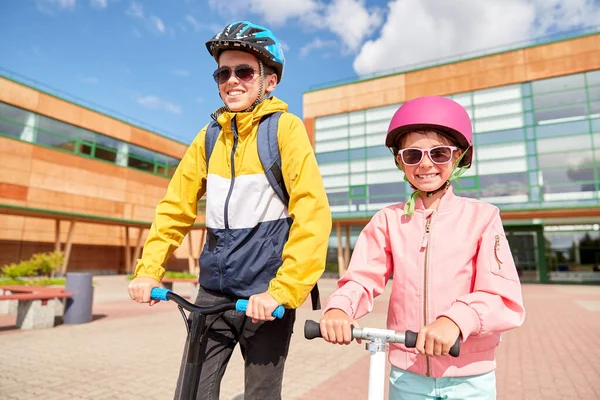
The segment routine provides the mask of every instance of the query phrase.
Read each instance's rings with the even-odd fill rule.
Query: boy
[[[169,185],[166,196],[157,206],[155,219],[129,289],[132,300],[152,304],[149,291],[158,285],[164,274],[163,265],[182,240],[195,220],[197,201],[206,193],[206,215],[207,241],[200,258],[200,287],[196,305],[209,306],[243,298],[249,299],[246,315],[232,311],[206,318],[207,333],[197,399],[219,399],[220,381],[235,346],[239,341],[245,362],[245,397],[251,399],[281,399],[283,370],[295,318],[295,309],[304,302],[324,270],[327,245],[331,229],[331,213],[315,157],[302,121],[287,111],[287,104],[270,95],[282,78],[284,58],[280,43],[269,29],[245,21],[232,23],[205,44],[219,65],[213,75],[224,105],[211,116],[221,127],[211,154],[205,151],[207,127],[201,130],[182,159]],[[261,118],[282,111],[278,123],[277,139],[281,160],[281,173],[289,199],[288,205],[281,200],[268,180],[258,155],[257,134]],[[271,314],[279,304],[288,309],[282,319],[274,320]]]

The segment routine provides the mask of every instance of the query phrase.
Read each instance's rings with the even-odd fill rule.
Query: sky
[[[348,81],[473,52],[529,41],[541,37],[596,26],[600,29],[600,0],[136,0],[0,0],[0,74],[19,80],[32,80],[44,90],[58,92],[61,97],[75,98],[122,119],[129,119],[187,144],[209,120],[209,114],[222,105],[212,74],[217,65],[205,48],[205,42],[231,21],[246,20],[269,27],[282,42],[286,59],[284,75],[274,94],[288,103],[290,111],[302,117],[302,96],[304,92],[341,81]]]

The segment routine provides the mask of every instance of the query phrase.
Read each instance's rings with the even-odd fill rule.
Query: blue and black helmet
[[[281,81],[285,64],[285,60],[282,47],[279,41],[270,30],[262,26],[246,21],[239,21],[227,25],[222,31],[206,42],[206,46],[209,52],[217,61],[221,53],[226,50],[233,50],[244,51],[253,54],[265,64],[275,70],[279,82]]]

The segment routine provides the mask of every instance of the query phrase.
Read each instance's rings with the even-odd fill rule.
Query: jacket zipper
[[[500,237],[499,235],[495,235],[495,240],[494,253],[499,270],[503,269],[501,265],[502,263],[499,258],[498,253],[500,249]]]
[[[219,270],[219,281],[221,290],[223,290],[223,280],[222,267],[225,255],[229,246],[229,231],[228,212],[229,204],[232,193],[234,187],[235,179],[235,164],[234,166],[235,154],[238,143],[238,134],[237,130],[235,116],[231,122],[231,128],[234,138],[234,142],[230,157],[231,163],[231,180],[229,189],[228,194],[226,198],[224,209],[224,213],[225,235],[225,250],[221,255],[218,266]]]
[[[423,239],[422,246],[425,250],[424,273],[424,305],[423,310],[424,322],[424,326],[427,325],[428,317],[427,318],[428,295],[427,275],[428,265],[428,255],[429,245],[430,231],[431,221],[433,217],[433,212],[426,220],[425,233]],[[427,368],[426,372],[426,376],[430,377],[430,361],[429,356],[426,356],[426,364]]]

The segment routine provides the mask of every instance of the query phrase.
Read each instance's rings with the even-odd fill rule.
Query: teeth
[[[421,178],[429,178],[434,177],[438,174],[433,173],[435,174],[421,175],[418,176]]]
[[[244,92],[238,91],[232,91],[227,94],[231,95],[240,95]]]

